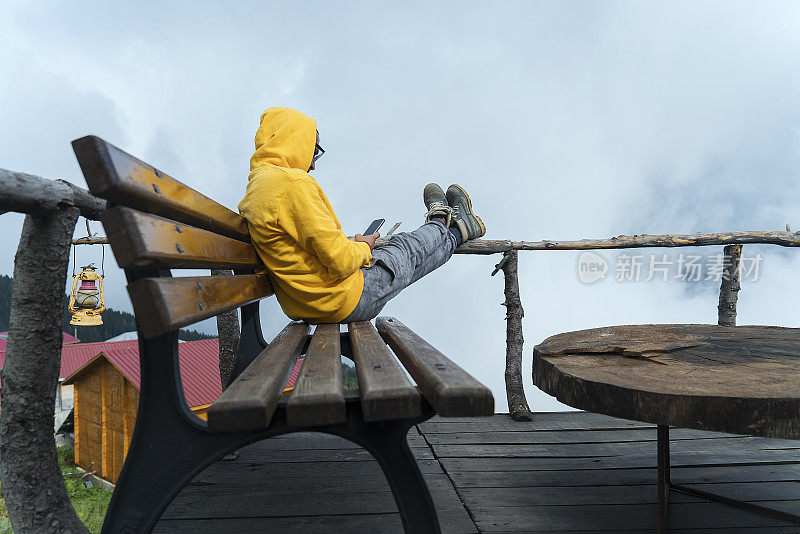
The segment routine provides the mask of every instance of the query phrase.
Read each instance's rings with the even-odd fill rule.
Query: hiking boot
[[[425,186],[423,195],[423,199],[428,212],[426,213],[425,220],[427,222],[434,218],[446,219],[445,225],[449,228],[454,210],[448,205],[448,201],[445,193],[439,185],[435,183],[430,183]]]
[[[459,230],[461,234],[463,242],[484,236],[486,231],[485,226],[480,218],[472,212],[472,208],[471,201],[466,191],[460,185],[454,184],[449,186],[446,196],[449,206],[453,209],[452,222]]]

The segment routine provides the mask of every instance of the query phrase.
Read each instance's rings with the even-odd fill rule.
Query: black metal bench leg
[[[149,532],[169,503],[185,484],[206,467],[226,453],[245,444],[269,436],[283,433],[283,429],[244,433],[213,435],[206,432],[204,423],[193,415],[186,406],[182,391],[178,390],[177,335],[173,333],[150,340],[140,342],[141,366],[141,391],[135,431],[102,528],[103,533],[128,533]]]
[[[387,432],[395,435],[394,437],[382,439],[371,452],[381,466],[391,488],[407,533],[440,533],[440,528],[435,506],[426,483],[417,462],[408,446],[406,435],[408,428],[401,432]]]
[[[227,452],[241,445],[241,439],[231,440],[208,439],[209,435],[199,436],[187,428],[176,427],[165,433],[160,425],[144,424],[141,433],[145,438],[137,443],[131,442],[124,469],[119,478],[101,532],[110,533],[124,532],[129,533],[149,532],[174,497],[194,476]]]
[[[325,427],[318,429],[323,431],[341,436],[360,445],[370,452],[380,465],[393,493],[403,524],[405,532],[411,534],[437,534],[441,532],[436,510],[426,482],[408,445],[407,434],[411,427],[433,416],[432,412],[417,419],[392,421],[377,423],[366,423],[358,418],[350,417],[345,425],[334,427]]]

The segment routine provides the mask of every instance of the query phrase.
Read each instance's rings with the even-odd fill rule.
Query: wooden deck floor
[[[443,533],[503,532],[654,532],[656,523],[656,432],[654,426],[582,412],[540,413],[534,423],[515,423],[505,415],[475,419],[434,419],[413,430],[409,439],[436,502]],[[237,461],[213,464],[177,496],[156,527],[156,532],[273,532],[290,533],[323,532],[403,532],[390,491],[376,463],[367,452],[339,438],[315,434],[298,434],[267,440],[242,450]],[[674,482],[696,484],[698,488],[800,514],[800,442],[677,429],[670,431]],[[800,533],[800,526],[673,492],[669,512],[670,532],[694,533]]]

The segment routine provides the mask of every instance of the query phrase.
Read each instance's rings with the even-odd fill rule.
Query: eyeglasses
[[[312,163],[313,164],[321,157],[324,155],[325,151],[318,143],[315,143],[315,151],[313,156]]]

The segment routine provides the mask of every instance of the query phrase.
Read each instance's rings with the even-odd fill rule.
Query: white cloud
[[[0,98],[0,166],[83,183],[68,141],[94,132],[233,208],[242,195],[258,116],[269,105],[295,106],[317,119],[326,153],[315,173],[350,234],[380,215],[410,231],[422,220],[421,187],[430,180],[466,185],[488,228],[488,237],[524,240],[604,237],[620,233],[721,231],[740,228],[781,229],[787,222],[798,228],[797,129],[800,124],[800,32],[795,31],[799,6],[790,2],[680,2],[662,6],[631,2],[476,3],[332,4],[316,1],[302,5],[162,3],[141,4],[6,2],[0,28]],[[550,335],[571,329],[618,323],[715,321],[716,297],[712,289],[687,292],[680,284],[579,284],[572,253],[520,253],[521,287],[525,310],[525,374],[529,383],[532,346]],[[502,383],[504,344],[502,281],[488,276],[497,258],[459,257],[399,297],[387,308],[493,387],[500,409],[505,405]],[[744,322],[797,323],[789,285],[797,255],[767,246],[764,279],[743,289],[740,310]],[[21,218],[6,214],[0,221],[5,241],[0,253],[0,272],[10,272]],[[109,261],[109,306],[129,310],[124,281]],[[277,306],[269,302],[264,331],[275,332],[283,320]],[[532,405],[549,410],[559,405],[530,388]]]

